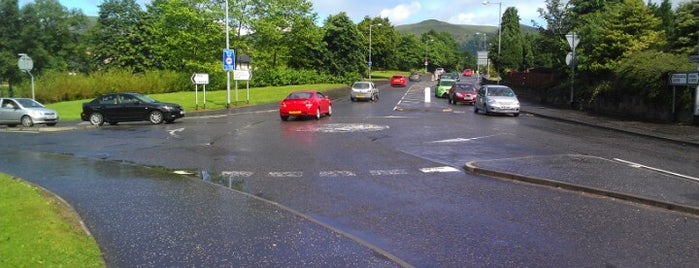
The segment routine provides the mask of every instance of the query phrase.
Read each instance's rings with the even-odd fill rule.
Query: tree
[[[304,18],[297,22],[288,34],[289,58],[288,66],[292,68],[321,71],[318,67],[323,65],[325,56],[327,53],[326,45],[323,41],[323,30],[319,27],[315,25],[315,15],[311,18]]]
[[[408,70],[415,69],[424,68],[424,61],[426,56],[428,43],[421,41],[415,34],[405,34],[401,34],[399,43],[398,43],[396,51],[401,52],[395,54],[396,65],[396,69],[403,70]]]
[[[564,36],[570,31],[571,25],[568,5],[564,5],[560,0],[546,0],[546,10],[540,8],[538,11],[541,17],[546,21],[547,27],[537,26],[538,30],[538,34],[533,44],[533,52],[536,56],[534,65],[562,70],[567,68],[565,65],[564,58],[569,49]]]
[[[328,73],[344,76],[357,76],[366,72],[367,68],[365,62],[365,47],[362,41],[362,37],[356,26],[344,11],[336,15],[332,15],[327,18],[324,27],[325,33],[322,41],[327,45],[327,54],[326,63],[324,67]]]
[[[676,11],[675,23],[676,29],[674,37],[672,41],[673,52],[674,51],[683,55],[698,54],[699,38],[699,1],[688,1],[680,4]]]
[[[674,35],[675,30],[674,20],[675,22],[675,17],[674,13],[672,9],[672,5],[669,0],[663,0],[659,6],[653,3],[649,3],[648,6],[651,10],[655,16],[661,19],[661,25],[659,30],[663,30],[668,38],[668,39],[672,39]],[[670,43],[669,42],[665,49],[665,52],[669,50]]]
[[[0,23],[0,81],[9,83],[9,96],[13,96],[13,83],[19,79],[20,73],[17,64],[19,44],[19,31],[16,30],[20,28],[20,17],[18,4],[18,0],[4,0],[0,2],[0,15],[3,19],[3,23]],[[0,96],[4,95],[0,89]]]
[[[368,47],[369,31],[369,25],[374,25],[371,27],[372,33],[372,66],[377,68],[392,69],[397,69],[397,64],[396,53],[400,40],[400,36],[399,34],[388,18],[383,18],[377,17],[373,18],[365,17],[357,26],[364,35],[365,33],[366,47]]]
[[[143,37],[145,33],[141,31],[140,25],[143,21],[144,12],[141,10],[139,5],[133,0],[107,0],[99,6],[100,10],[97,20],[97,24],[93,33],[95,46],[94,57],[98,65],[108,69],[116,67],[122,68],[127,67],[132,68],[136,71],[142,71],[147,68],[144,59],[151,55],[151,53],[136,48],[143,47],[144,43]]]
[[[665,45],[664,32],[658,30],[660,26],[660,19],[654,16],[648,7],[640,0],[626,0],[622,3],[612,4],[606,7],[603,11],[585,16],[585,22],[581,29],[581,34],[586,41],[581,43],[582,50],[587,59],[589,70],[599,73],[607,73],[617,67],[620,59],[648,49],[660,49]]]
[[[520,20],[516,7],[508,7],[503,14],[502,23],[502,33],[501,48],[500,55],[494,58],[494,63],[499,71],[500,72],[505,69],[520,70],[521,66],[522,66],[524,53],[522,35],[520,28]]]

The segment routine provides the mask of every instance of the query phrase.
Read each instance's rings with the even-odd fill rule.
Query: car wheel
[[[474,113],[478,114],[479,110],[477,106],[474,104]]]
[[[158,110],[153,110],[149,115],[149,121],[153,124],[161,124],[163,121],[163,114],[162,112]]]
[[[372,100],[372,102],[376,100],[376,95],[373,95],[373,93],[370,99],[371,102]]]
[[[24,127],[30,127],[34,125],[33,121],[30,116],[29,116],[26,115],[21,118],[21,122]]]
[[[94,112],[96,113],[92,113],[89,118],[90,122],[92,125],[101,126],[104,124],[104,118],[102,114],[100,113]]]
[[[332,116],[332,106],[331,104],[328,108],[327,116],[328,114],[328,116]]]
[[[514,113],[513,115],[514,117],[518,117],[519,115],[519,113]]]
[[[350,100],[351,98],[351,102],[355,102],[356,100],[356,98],[351,97]]]
[[[55,123],[47,123],[47,126],[54,126],[57,124]]]
[[[315,118],[317,120],[319,120],[321,118],[321,114],[319,106],[316,111]]]
[[[281,120],[284,121],[288,121],[289,117],[290,116],[280,116]]]

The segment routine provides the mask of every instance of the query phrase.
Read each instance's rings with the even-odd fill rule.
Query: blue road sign
[[[235,69],[235,55],[234,50],[230,49],[224,49],[223,54],[223,69],[226,71],[231,71]]]

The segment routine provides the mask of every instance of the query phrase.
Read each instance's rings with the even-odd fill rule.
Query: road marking
[[[392,170],[370,170],[370,174],[373,176],[392,175],[405,175],[409,173],[405,170],[401,169],[394,169]]]
[[[222,171],[221,174],[224,177],[251,177],[254,173],[255,172],[245,171]]]
[[[669,171],[644,165],[637,163],[617,158],[613,158],[613,160],[624,163],[634,168],[639,168],[646,169],[666,174],[683,178],[695,181],[695,182],[699,182],[699,178],[686,175]]]
[[[185,130],[185,128],[176,128],[178,129],[168,130],[168,131],[171,136],[178,138],[181,136],[177,135],[177,132],[181,132]]]
[[[492,137],[499,135],[500,134],[495,134],[493,135],[483,136],[479,137],[469,138],[460,138],[441,140],[428,142],[431,143],[447,143],[466,142],[481,139]]]
[[[303,177],[303,172],[270,172],[269,171],[268,176],[277,178],[292,177]]]
[[[455,172],[459,172],[460,170],[450,166],[445,166],[441,167],[423,168],[420,169],[421,172],[426,173],[440,173]]]
[[[356,173],[349,171],[321,171],[319,174],[320,177],[351,177],[356,176]]]
[[[313,132],[336,133],[364,132],[379,131],[391,128],[386,125],[379,125],[363,123],[337,123],[335,124],[327,124],[315,126],[306,126],[295,129],[295,131],[302,132]]]

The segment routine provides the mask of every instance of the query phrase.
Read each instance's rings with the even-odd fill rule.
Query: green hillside
[[[474,25],[470,25],[452,24],[437,20],[426,20],[418,23],[401,25],[394,26],[399,33],[411,33],[419,36],[424,33],[434,30],[438,32],[450,32],[462,50],[476,51],[475,43],[476,33],[485,33],[488,37],[488,43],[494,44],[497,42],[498,26]],[[535,33],[537,28],[525,25],[521,25],[521,29],[523,33]],[[482,36],[478,36],[478,42],[482,42]]]

